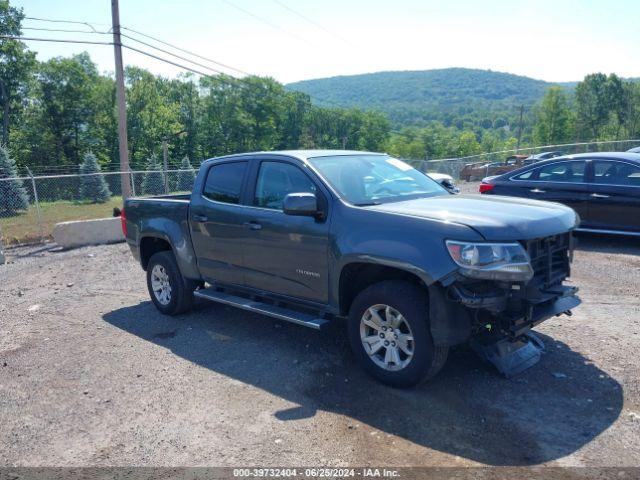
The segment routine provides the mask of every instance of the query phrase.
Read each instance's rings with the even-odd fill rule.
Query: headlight
[[[528,282],[533,276],[533,270],[530,263],[530,259],[524,248],[518,243],[475,243],[446,240],[446,246],[454,262],[460,266],[460,273],[471,278],[484,279],[500,281],[517,281]]]

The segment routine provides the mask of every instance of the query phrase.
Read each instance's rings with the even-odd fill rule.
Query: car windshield
[[[344,199],[350,203],[359,206],[371,205],[414,198],[448,195],[447,191],[438,183],[419,171],[404,162],[386,155],[342,155],[310,158],[309,162],[340,195]]]

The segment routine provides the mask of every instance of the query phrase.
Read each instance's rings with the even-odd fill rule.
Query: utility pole
[[[0,265],[4,265],[6,263],[6,259],[5,255],[3,251],[2,240],[2,233],[0,230]]]
[[[0,96],[2,99],[3,110],[2,133],[2,142],[1,142],[4,146],[8,146],[8,139],[9,117],[9,109],[10,107],[8,94],[4,82],[0,78]]]
[[[116,93],[118,108],[118,128],[119,150],[122,192],[123,200],[131,196],[131,186],[129,178],[129,165],[128,150],[127,127],[126,108],[125,91],[120,29],[119,9],[118,0],[111,0],[112,14],[112,24],[114,51],[116,83]]]
[[[168,185],[168,140],[165,136],[163,139],[163,154],[164,176],[164,184],[165,194],[168,194],[169,190]]]
[[[516,153],[518,153],[520,148],[522,132],[523,128],[523,117],[524,105],[521,105],[519,111],[520,109],[519,118],[519,126],[517,140],[517,144]]]

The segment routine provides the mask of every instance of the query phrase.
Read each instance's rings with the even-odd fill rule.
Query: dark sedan
[[[480,186],[480,193],[531,198],[562,203],[571,207],[579,214],[581,219],[580,230],[609,233],[640,235],[640,154],[613,152],[609,153],[599,152],[557,157],[532,164],[502,175],[485,179]]]

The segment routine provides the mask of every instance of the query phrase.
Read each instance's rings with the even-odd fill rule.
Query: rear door
[[[286,194],[307,192],[315,194],[320,204],[328,205],[326,192],[307,170],[305,166],[294,161],[270,159],[264,159],[257,164],[249,186],[250,197],[248,201],[246,220],[250,226],[243,242],[244,250],[245,284],[250,287],[319,303],[328,303],[328,247],[329,221],[306,217],[285,215],[282,210],[283,201]]]
[[[589,179],[590,185],[590,190],[587,219],[581,226],[588,228],[629,231],[640,231],[640,167],[634,164],[615,160],[594,160],[592,175]]]
[[[200,273],[206,280],[241,285],[244,280],[242,269],[243,257],[241,240],[247,231],[242,214],[244,208],[241,203],[248,170],[248,162],[235,160],[215,163],[208,168],[202,190],[192,196],[189,221],[192,241]]]

